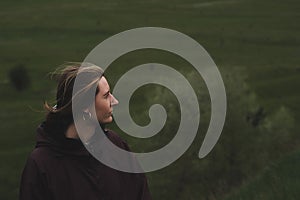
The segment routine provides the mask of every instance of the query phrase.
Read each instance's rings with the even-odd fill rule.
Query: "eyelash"
[[[107,93],[109,94],[105,95],[105,99],[107,99],[111,93]]]

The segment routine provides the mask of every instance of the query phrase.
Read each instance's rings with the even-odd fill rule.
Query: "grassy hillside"
[[[200,171],[211,165],[219,165],[218,173],[226,168],[221,161],[227,162],[231,156],[227,148],[232,147],[232,151],[246,154],[254,150],[245,145],[250,141],[243,141],[240,146],[228,145],[226,149],[220,144],[229,144],[237,142],[232,140],[231,133],[240,131],[248,135],[251,142],[252,137],[262,137],[264,142],[254,144],[263,150],[266,146],[265,141],[275,141],[279,151],[282,145],[271,135],[249,135],[258,131],[254,128],[251,133],[248,127],[235,126],[243,123],[231,119],[236,111],[246,109],[242,102],[248,97],[244,92],[234,98],[230,97],[242,86],[229,81],[235,68],[245,68],[243,75],[250,91],[255,92],[257,104],[263,107],[266,115],[277,123],[271,127],[275,131],[280,129],[281,133],[293,132],[296,136],[300,131],[297,123],[300,119],[299,95],[300,49],[300,2],[295,0],[280,1],[276,0],[228,0],[214,1],[192,0],[152,0],[146,1],[130,0],[126,1],[90,0],[85,1],[71,0],[55,1],[39,0],[29,0],[15,1],[1,0],[0,5],[0,89],[1,93],[0,130],[1,135],[0,144],[0,199],[17,199],[19,178],[27,156],[34,146],[35,128],[43,119],[42,104],[44,99],[53,101],[55,84],[47,74],[65,61],[81,61],[100,42],[112,35],[132,28],[148,26],[164,27],[183,32],[198,41],[214,59],[222,74],[229,77],[225,83],[227,90],[229,109],[225,129],[215,151],[207,158],[200,160],[195,155],[200,146],[202,134],[189,150],[190,157],[184,157],[166,169],[148,174],[152,193],[156,199],[171,199],[175,196],[181,199],[222,199],[224,194],[240,184],[234,183],[227,188],[215,190],[207,186],[211,178],[221,185],[226,185],[226,179],[220,181],[213,170]],[[117,71],[107,72],[112,84],[116,82],[116,75],[123,72],[122,66],[128,67],[147,62],[161,62],[174,66],[181,71],[190,73],[192,67],[174,56],[166,55],[159,52],[143,51],[114,63],[119,66]],[[16,91],[9,82],[8,74],[11,69],[20,63],[27,68],[31,82],[30,87],[24,91]],[[299,145],[299,139],[292,143],[285,144],[284,150],[288,151]],[[235,171],[247,171],[246,164],[239,166],[233,164],[235,168],[227,167]],[[278,111],[281,106],[286,110],[287,123]],[[260,166],[269,161],[261,158],[256,162]],[[277,158],[269,152],[262,152],[272,159]],[[203,123],[200,131],[206,130],[207,124]],[[245,120],[245,115],[237,119]],[[247,156],[242,161],[247,162]],[[208,173],[204,178],[203,172]],[[180,187],[177,183],[183,183]],[[189,159],[195,157],[194,161]],[[268,144],[272,147],[273,143]]]
[[[287,156],[279,161],[273,163],[268,166],[257,176],[237,190],[230,195],[226,200],[250,200],[254,199],[259,200],[277,200],[286,199],[295,200],[299,198],[300,192],[299,190],[300,186],[300,174],[299,170],[300,164],[300,152],[298,151]]]

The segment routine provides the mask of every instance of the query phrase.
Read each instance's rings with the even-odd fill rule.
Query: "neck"
[[[79,138],[78,133],[76,129],[75,124],[71,124],[68,128],[65,134],[65,137],[68,138],[73,138],[77,139]]]
[[[95,127],[93,126],[87,126],[84,131],[84,135],[79,135],[81,136],[80,138],[83,142],[88,141],[92,136],[95,132]],[[79,136],[76,128],[74,123],[70,125],[65,133],[65,137],[68,138],[70,138],[79,139]]]

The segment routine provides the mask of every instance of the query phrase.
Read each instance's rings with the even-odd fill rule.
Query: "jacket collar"
[[[44,123],[43,123],[37,128],[36,147],[37,148],[44,147],[48,147],[52,149],[55,152],[56,156],[87,156],[91,155],[89,153],[84,146],[80,139],[76,139],[63,137],[59,139],[55,138],[48,133],[44,131]]]

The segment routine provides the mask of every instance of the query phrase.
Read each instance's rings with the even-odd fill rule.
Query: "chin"
[[[103,120],[100,121],[100,123],[105,124],[111,123],[113,119],[111,118],[113,117],[108,117],[110,118],[107,118]]]

